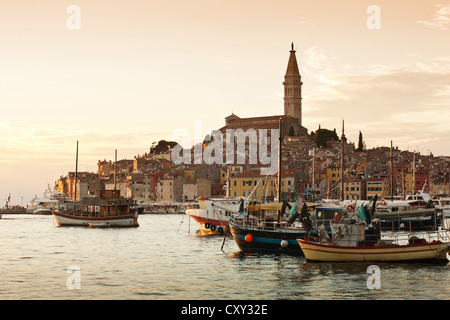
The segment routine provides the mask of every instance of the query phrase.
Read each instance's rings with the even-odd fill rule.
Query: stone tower
[[[283,83],[284,87],[284,114],[298,119],[300,125],[302,125],[302,104],[301,89],[302,83],[297,62],[293,42],[291,48],[290,55],[286,72],[285,79]]]

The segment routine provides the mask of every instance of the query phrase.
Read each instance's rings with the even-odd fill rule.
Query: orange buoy
[[[247,234],[245,237],[245,241],[248,242],[252,242],[253,238],[251,234]]]

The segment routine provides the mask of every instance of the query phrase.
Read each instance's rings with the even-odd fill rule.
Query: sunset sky
[[[216,129],[224,126],[224,118],[232,113],[242,117],[283,114],[283,80],[292,41],[295,47],[303,84],[303,124],[310,132],[320,127],[340,130],[344,118],[347,139],[357,143],[359,130],[368,148],[390,145],[390,140],[401,149],[450,156],[450,1],[418,0],[340,0],[284,0],[274,1],[238,0],[164,0],[134,1],[53,0],[31,1],[16,0],[0,3],[0,106],[0,207],[4,204],[10,192],[13,204],[26,204],[59,178],[75,168],[76,140],[80,142],[79,171],[97,171],[97,160],[112,159],[117,148],[119,160],[148,152],[151,142],[170,138],[176,129],[183,128],[193,132],[195,121],[201,121],[205,129]],[[74,17],[68,9],[72,4],[80,9],[80,29],[70,29],[67,22]],[[366,11],[370,5],[378,5],[380,29],[367,27],[374,11]]]

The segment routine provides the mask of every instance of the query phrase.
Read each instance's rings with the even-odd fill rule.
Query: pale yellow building
[[[277,198],[278,192],[278,179],[277,175],[267,176],[261,176],[259,169],[255,170],[250,170],[234,176],[230,178],[230,197],[239,197],[246,198],[250,196],[250,200],[261,201],[273,201]],[[290,201],[295,200],[295,196],[298,189],[298,174],[299,170],[282,170],[281,189],[282,197],[291,197]]]
[[[367,200],[371,200],[375,195],[378,195],[379,199],[382,197],[388,196],[390,191],[389,183],[388,179],[382,178],[370,178],[366,180],[366,196]]]

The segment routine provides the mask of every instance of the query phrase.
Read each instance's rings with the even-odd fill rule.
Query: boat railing
[[[286,221],[280,221],[268,219],[260,219],[255,217],[249,218],[244,217],[243,219],[232,219],[233,224],[240,227],[249,228],[253,228],[261,230],[287,230],[295,228],[297,229],[302,226],[298,222],[290,224]]]
[[[261,219],[257,217],[249,217],[245,216],[245,217],[239,219],[233,218],[232,223],[236,226],[247,228],[253,228],[266,231],[271,230],[283,231],[284,230],[288,231],[291,230],[297,230],[302,228],[302,224],[298,221],[300,220],[296,220],[292,223],[287,222],[289,221],[283,220],[279,221],[275,219]],[[329,220],[327,219],[325,224],[328,226],[335,220],[333,219]],[[313,227],[314,230],[317,230],[317,223]],[[325,221],[321,220],[319,224],[319,225]]]
[[[408,243],[411,244],[436,243],[437,242],[446,243],[450,243],[450,234],[448,230],[442,229],[433,231],[411,232],[382,232],[382,240],[391,242],[391,243],[399,245]]]

